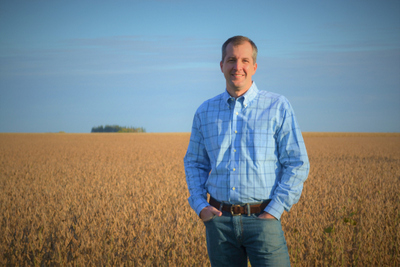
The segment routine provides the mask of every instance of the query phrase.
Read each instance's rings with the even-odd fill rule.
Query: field
[[[187,199],[188,195],[183,166],[183,159],[189,140],[189,134],[98,134],[0,134],[0,266],[209,266],[205,240],[204,225],[190,208]],[[281,217],[288,245],[292,266],[400,266],[400,134],[349,134],[305,133],[304,136],[311,164],[311,170],[299,203]]]

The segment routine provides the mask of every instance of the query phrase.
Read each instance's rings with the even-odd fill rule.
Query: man
[[[186,176],[190,196],[188,202],[203,221],[206,227],[207,249],[212,266],[247,266],[248,258],[252,266],[289,266],[290,262],[286,243],[280,222],[280,218],[284,210],[288,211],[299,199],[309,171],[309,162],[304,142],[290,103],[281,95],[259,90],[252,79],[257,69],[257,47],[248,37],[236,36],[227,40],[222,47],[222,59],[220,66],[226,80],[226,91],[202,104],[198,109],[194,117],[189,146],[184,159]],[[207,192],[211,197],[207,203]]]

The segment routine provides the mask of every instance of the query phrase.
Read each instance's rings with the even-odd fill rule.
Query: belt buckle
[[[233,217],[234,216],[238,216],[242,214],[240,213],[235,213],[233,209],[235,208],[239,208],[243,206],[241,205],[231,205],[230,210],[230,211]]]

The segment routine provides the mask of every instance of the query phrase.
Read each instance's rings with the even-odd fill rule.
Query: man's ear
[[[223,71],[223,61],[220,61],[220,67],[222,73]]]

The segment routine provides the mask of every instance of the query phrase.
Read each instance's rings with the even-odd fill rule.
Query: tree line
[[[142,133],[146,132],[144,128],[142,127],[134,128],[136,127],[128,127],[116,125],[105,125],[104,128],[103,125],[96,127],[92,127],[91,133],[102,132],[108,132],[127,133]]]

